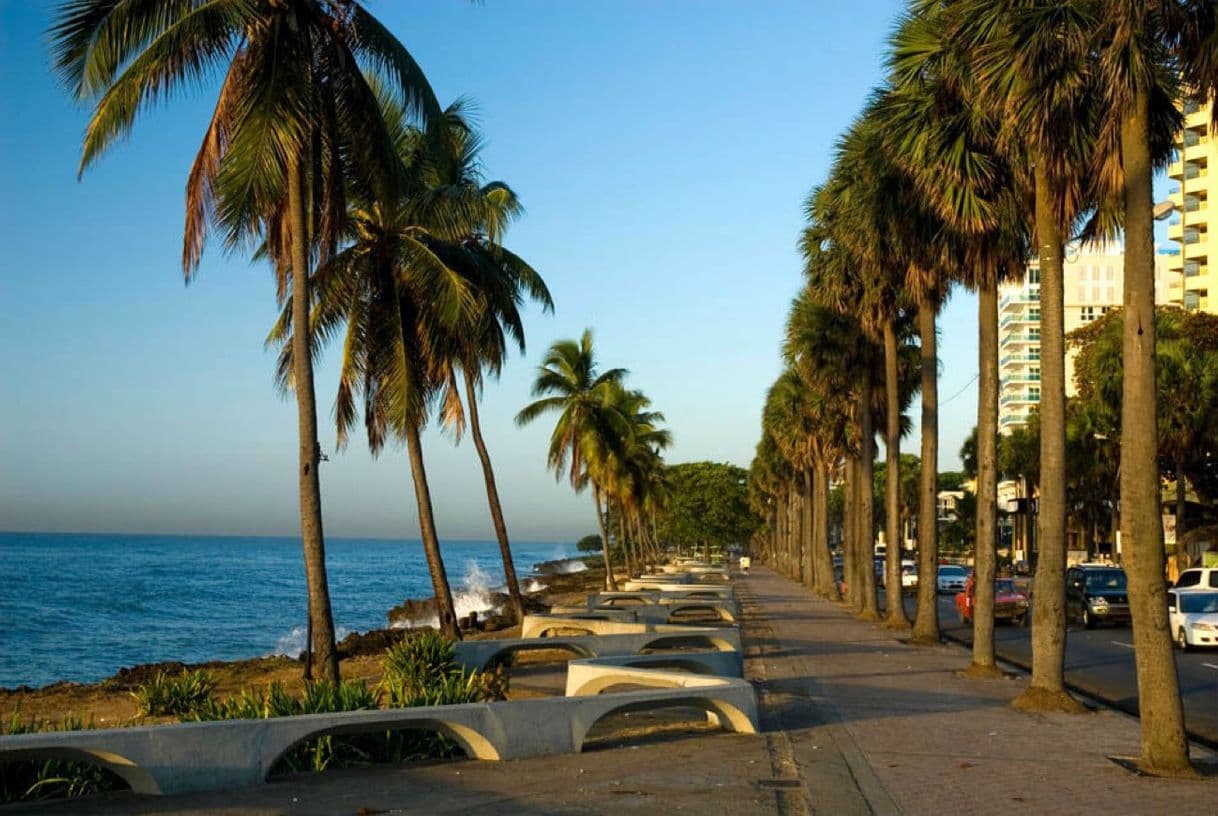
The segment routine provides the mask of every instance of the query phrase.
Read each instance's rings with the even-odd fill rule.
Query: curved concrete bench
[[[741,678],[743,674],[743,657],[737,652],[708,651],[673,654],[656,654],[578,659],[568,662],[565,694],[569,696],[597,694],[617,684],[626,683],[664,688],[687,687],[722,684],[728,680]]]
[[[465,641],[454,644],[456,661],[467,669],[481,671],[496,661],[517,652],[557,649],[573,652],[577,657],[603,657],[639,655],[646,650],[677,646],[690,643],[715,651],[742,653],[739,631],[733,627],[702,627],[692,626],[631,624],[634,630],[613,634]]]
[[[628,579],[623,584],[623,588],[628,591],[647,591],[660,592],[665,594],[695,591],[700,592],[716,592],[728,598],[732,595],[731,586],[723,584],[703,584],[672,581],[670,576],[665,576],[666,580],[656,580]]]
[[[591,635],[643,634],[651,632],[674,631],[681,631],[693,628],[712,628],[704,625],[692,627],[687,625],[642,620],[632,621],[612,620],[581,615],[552,615],[530,614],[525,616],[521,626],[521,639]],[[640,612],[653,607],[645,607],[635,612]],[[574,634],[563,635],[563,631]]]
[[[363,733],[404,728],[421,728],[442,731],[459,743],[472,758],[505,760],[579,752],[590,729],[601,720],[616,713],[679,706],[697,707],[712,715],[727,730],[755,734],[757,727],[756,703],[751,687],[727,685],[692,688],[652,689],[611,695],[542,698],[533,700],[307,715],[257,720],[242,720],[20,735],[0,737],[0,761],[66,759],[98,763],[116,773],[138,793],[161,794],[224,790],[261,783],[281,756],[302,740],[325,735]]]

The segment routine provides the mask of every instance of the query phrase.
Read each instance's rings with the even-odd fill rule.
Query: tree
[[[263,237],[279,277],[281,298],[290,295],[295,325],[306,326],[311,302],[309,260],[314,252],[326,254],[336,242],[343,221],[345,188],[351,178],[391,182],[398,167],[366,71],[381,78],[407,109],[438,119],[438,105],[420,69],[401,43],[355,1],[341,7],[311,2],[114,2],[110,0],[74,0],[62,4],[50,32],[54,68],[76,101],[96,103],[82,146],[81,173],[116,141],[128,135],[140,111],[227,64],[216,107],[188,180],[183,265],[188,282],[197,268],[209,226],[221,227],[229,251]],[[318,466],[320,461],[309,331],[295,333],[296,352],[292,382],[298,405],[301,532],[309,597],[306,678],[315,655],[325,678],[337,683],[339,674],[325,564]]]
[[[518,620],[523,618],[524,609],[490,456],[481,429],[478,402],[484,370],[497,379],[507,356],[509,342],[513,340],[523,354],[525,350],[523,322],[518,308],[526,296],[539,302],[545,312],[554,310],[551,296],[541,276],[526,262],[502,246],[502,237],[509,223],[523,211],[515,192],[502,181],[483,182],[479,153],[483,142],[464,119],[464,105],[458,102],[446,110],[448,125],[443,139],[418,139],[426,150],[427,193],[420,208],[435,213],[426,220],[444,222],[446,235],[459,251],[445,252],[445,264],[464,267],[466,276],[474,282],[469,319],[432,342],[442,350],[440,362],[445,383],[442,419],[459,442],[466,420],[482,468],[488,503],[503,565],[512,610]],[[463,407],[457,385],[457,368],[463,381],[466,403]]]
[[[703,461],[666,466],[665,473],[670,492],[666,507],[659,519],[660,534],[665,541],[681,548],[698,549],[723,549],[746,542],[763,523],[749,504],[747,490],[748,472],[742,468],[726,463]]]
[[[612,435],[621,430],[619,417],[615,417],[614,402],[627,371],[618,367],[600,373],[594,354],[592,331],[586,328],[579,340],[559,340],[550,347],[539,369],[532,391],[537,400],[524,407],[516,416],[517,425],[527,425],[545,413],[559,413],[550,442],[546,462],[559,479],[566,470],[572,487],[578,492],[591,482],[606,571],[606,587],[616,592],[617,586],[609,553],[608,532],[606,528],[603,485],[594,477],[591,467],[604,460],[604,450],[611,442]]]

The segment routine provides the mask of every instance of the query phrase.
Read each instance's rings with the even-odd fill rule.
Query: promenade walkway
[[[146,798],[127,795],[13,811],[45,813],[403,814],[823,814],[1120,813],[1213,813],[1218,802],[1218,778],[1173,781],[1136,777],[1107,758],[1138,753],[1138,722],[1125,715],[1105,710],[1082,716],[1021,714],[1008,706],[1026,679],[975,681],[959,677],[970,655],[958,646],[913,647],[880,626],[855,620],[839,606],[812,597],[807,590],[760,567],[735,583],[742,605],[747,675],[758,687],[764,732],[758,736],[717,733],[604,748],[575,755],[507,762],[460,762],[411,767],[349,770],[292,778],[228,794]],[[1215,756],[1197,747],[1193,756],[1214,768]]]

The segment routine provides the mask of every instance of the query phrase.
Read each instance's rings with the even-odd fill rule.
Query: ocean
[[[298,538],[94,534],[0,533],[0,687],[39,686],[60,680],[95,682],[135,664],[174,660],[188,663],[298,653],[303,649],[307,604],[301,546]],[[388,626],[386,612],[406,598],[431,597],[431,585],[421,541],[328,538],[326,544],[330,593],[338,636]],[[488,593],[504,584],[502,562],[495,542],[453,540],[440,543],[459,614],[488,607]],[[576,555],[574,543],[512,542],[513,559],[522,584],[527,584],[534,563]]]

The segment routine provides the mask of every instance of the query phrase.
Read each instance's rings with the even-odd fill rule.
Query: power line
[[[978,379],[980,373],[974,374],[972,378],[958,391],[946,400],[939,402],[940,406],[948,404],[962,394],[972,383]]]

